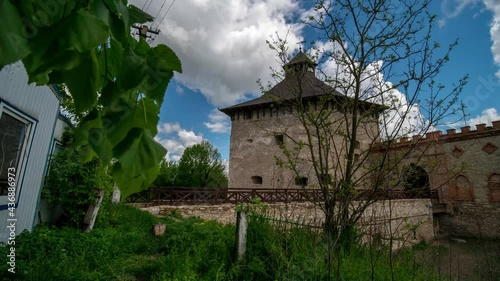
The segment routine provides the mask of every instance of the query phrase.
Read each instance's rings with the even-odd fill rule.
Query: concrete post
[[[121,193],[118,187],[115,185],[113,190],[112,197],[112,203],[119,203],[121,198]]]
[[[97,215],[104,195],[104,190],[100,189],[96,191],[96,200],[95,204],[90,205],[84,218],[84,231],[87,232],[91,231],[93,228],[95,221]]]
[[[242,211],[238,211],[237,213],[236,230],[236,260],[237,262],[241,262],[245,259],[247,242],[247,237],[248,221],[246,212]]]

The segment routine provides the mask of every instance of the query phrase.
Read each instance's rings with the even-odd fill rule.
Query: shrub
[[[61,206],[65,223],[72,227],[79,228],[83,227],[83,219],[88,208],[88,206],[94,203],[96,199],[96,189],[104,189],[108,198],[112,188],[112,182],[111,177],[107,174],[105,165],[103,165],[99,159],[95,158],[88,162],[82,164],[82,160],[75,150],[71,149],[64,149],[52,158],[48,175],[45,180],[44,187],[42,191],[42,197],[46,198],[50,202]],[[66,141],[65,145],[70,145],[72,138],[69,132],[65,136]]]

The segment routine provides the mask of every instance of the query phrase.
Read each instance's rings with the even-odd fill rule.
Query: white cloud
[[[490,33],[491,39],[493,43],[491,49],[495,63],[500,66],[500,0],[484,0],[485,5],[489,10],[493,12],[493,17],[492,21],[490,25]],[[496,74],[500,79],[500,70]]]
[[[178,135],[179,139],[184,146],[187,147],[200,143],[203,141],[203,137],[201,135],[197,135],[192,131],[188,131],[184,129],[181,129],[178,133]]]
[[[302,24],[288,24],[286,20],[300,10],[298,1],[286,0],[226,0],[216,1],[185,0],[176,1],[160,26],[161,34],[155,38],[155,43],[165,43],[173,49],[181,59],[183,66],[183,74],[174,76],[176,80],[191,89],[200,91],[215,106],[226,106],[234,104],[247,97],[260,96],[260,91],[256,82],[259,77],[264,81],[270,80],[269,66],[278,67],[274,59],[276,53],[269,49],[265,42],[271,34],[278,33],[284,36],[289,30],[288,39],[291,47],[298,48],[297,42],[302,40],[300,35]],[[155,16],[159,11],[163,1],[154,1],[147,11]],[[140,8],[144,5],[145,0],[132,1]],[[159,19],[153,24],[156,26],[165,12],[160,12]]]
[[[213,132],[216,133],[224,133],[228,132],[230,128],[230,124],[229,117],[217,109],[215,109],[208,115],[209,121],[210,122],[205,122],[204,125]]]
[[[448,20],[458,16],[462,13],[464,9],[477,3],[481,1],[479,0],[442,0],[441,2],[441,6],[442,16],[439,20],[438,23],[440,27],[442,27],[446,24]]]
[[[465,126],[470,126],[472,130],[475,130],[477,124],[487,124],[485,125],[490,126],[492,125],[492,121],[495,121],[500,120],[500,115],[496,108],[489,108],[482,111],[481,115],[477,115],[476,117],[471,118],[466,121],[461,121],[445,124],[446,128],[447,127],[458,129]]]
[[[184,129],[177,123],[162,123],[157,126],[159,134],[155,138],[156,142],[157,141],[167,149],[167,160],[171,160],[178,161],[187,147],[197,144],[203,141],[203,136],[195,133],[195,132]]]
[[[161,124],[157,126],[158,133],[169,134],[173,132],[176,132],[180,130],[180,126],[179,123],[161,123]]]
[[[409,102],[407,96],[403,93],[396,89],[391,89],[394,85],[390,82],[386,81],[382,73],[383,61],[376,61],[369,64],[361,76],[361,90],[360,97],[369,101],[385,105],[389,107],[380,118],[380,127],[382,138],[404,136],[409,136],[421,133],[429,125],[420,111],[419,103]],[[354,77],[350,73],[346,65],[342,63],[344,54],[341,47],[330,43],[318,42],[315,47],[319,50],[319,57],[323,56],[325,52],[331,55],[329,58],[319,65],[323,72],[330,80],[335,81],[332,85],[336,90],[348,96],[353,96]],[[435,128],[431,127],[428,129],[432,130]]]

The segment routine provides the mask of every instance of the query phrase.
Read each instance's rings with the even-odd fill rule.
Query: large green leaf
[[[157,131],[156,127],[159,120],[159,106],[153,101],[147,98],[127,100],[120,98],[119,102],[115,102],[114,106],[105,110],[103,118],[103,123],[107,130],[108,139],[112,145],[116,145],[126,137],[130,130],[134,128],[147,129],[152,135],[156,135]]]
[[[113,169],[113,175],[119,186],[124,197],[148,187],[155,178],[159,170],[159,163],[166,153],[165,148],[158,143],[154,141],[152,136],[149,130],[145,130],[138,128],[133,128],[127,135],[113,150],[115,156],[118,161],[118,165],[115,165]]]
[[[101,20],[94,15],[87,11],[80,10],[71,15],[64,21],[66,33],[60,43],[62,48],[73,49],[77,49],[79,52],[83,52],[91,50],[104,43],[109,36],[108,26]]]
[[[144,57],[137,55],[131,47],[131,46],[124,50],[122,67],[118,76],[119,85],[122,89],[127,90],[137,87],[144,79],[145,73],[146,73],[145,69],[146,61]]]
[[[77,113],[81,113],[95,105],[97,97],[98,69],[98,64],[96,56],[94,52],[91,52],[82,62],[79,66],[63,73],[63,78],[65,83],[74,99],[74,103]]]
[[[155,19],[150,15],[146,13],[137,7],[133,5],[129,5],[128,7],[129,11],[130,21],[131,24],[136,23],[143,24],[141,23],[151,22]]]
[[[163,98],[168,84],[173,76],[173,71],[182,72],[181,62],[174,52],[168,47],[164,45],[160,45],[150,49],[147,55],[147,60],[148,68],[146,72],[147,75],[142,84],[141,88],[149,98],[153,99],[160,104],[163,102]]]
[[[23,32],[24,27],[20,16],[15,7],[7,0],[0,0],[0,17],[2,20],[2,24],[0,24],[0,69],[5,65],[12,63],[21,59],[30,53],[30,50],[28,46],[28,41]]]
[[[115,163],[112,170],[112,174],[117,184],[120,188],[122,201],[128,196],[132,194],[136,193],[148,188],[158,175],[160,168],[159,164],[148,169],[144,169],[142,174],[137,175],[133,176],[125,169],[121,167],[120,163]]]

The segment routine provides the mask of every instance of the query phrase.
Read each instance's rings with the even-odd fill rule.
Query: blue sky
[[[169,150],[168,158],[174,160],[179,159],[186,147],[205,140],[211,141],[219,150],[224,159],[229,159],[229,149],[230,119],[216,109],[261,96],[256,80],[270,81],[269,67],[279,67],[274,60],[275,53],[269,49],[265,41],[276,32],[283,36],[289,30],[288,39],[292,48],[298,49],[302,40],[311,40],[315,34],[294,20],[311,7],[310,1],[275,0],[205,0],[159,1],[133,0],[134,4],[145,9],[159,20],[152,24],[159,27],[161,34],[155,39],[155,43],[165,43],[177,53],[183,64],[183,73],[175,76],[168,88],[160,114],[159,133],[156,139]],[[451,61],[439,72],[438,81],[446,84],[452,83],[467,73],[471,78],[461,95],[461,99],[468,107],[467,125],[486,123],[500,119],[500,0],[449,0],[433,2],[432,11],[439,17],[433,36],[444,47],[458,38],[459,44],[450,57]],[[454,123],[453,126],[460,127],[464,123]],[[163,18],[169,6],[169,13]],[[448,121],[456,122],[458,117]]]

